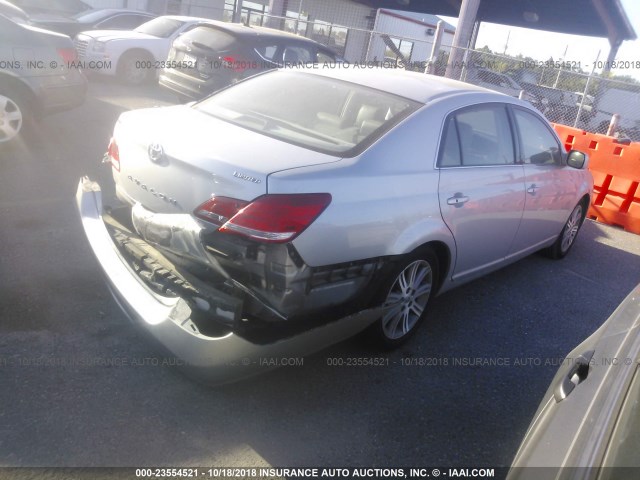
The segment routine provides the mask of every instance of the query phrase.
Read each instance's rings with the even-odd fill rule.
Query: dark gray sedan
[[[83,103],[87,87],[86,79],[79,69],[72,66],[76,56],[76,51],[72,42],[68,36],[44,30],[14,20],[0,13],[0,60],[2,64],[0,70],[0,147],[18,139],[28,125],[36,118],[52,112],[70,109]]]

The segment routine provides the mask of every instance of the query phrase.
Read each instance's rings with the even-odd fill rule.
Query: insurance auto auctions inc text
[[[448,468],[444,469],[434,468],[210,468],[205,470],[200,468],[195,477],[202,475],[209,478],[242,478],[246,479],[281,478],[293,479],[322,478],[336,479],[341,478],[368,478],[372,479],[383,478],[437,478],[441,477],[460,478],[493,478],[496,474],[496,469],[490,468]],[[147,474],[146,469],[136,469],[136,476],[144,476],[137,473]]]

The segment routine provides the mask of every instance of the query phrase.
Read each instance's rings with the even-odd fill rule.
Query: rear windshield
[[[353,83],[301,72],[276,71],[254,77],[213,95],[194,105],[196,109],[215,117],[248,129],[283,141],[327,154],[346,157],[358,154],[396,124],[421,106],[418,102]]]
[[[184,34],[181,38],[182,41],[190,41],[193,43],[215,51],[224,51],[229,49],[233,45],[236,40],[234,36],[218,29],[204,26],[199,26]]]
[[[174,19],[159,17],[143,24],[136,28],[134,31],[145,34],[161,38],[168,38],[184,24],[185,22]]]
[[[91,10],[88,12],[84,11],[73,15],[73,18],[82,23],[90,23],[95,22],[101,19],[110,15],[110,13],[102,10]]]

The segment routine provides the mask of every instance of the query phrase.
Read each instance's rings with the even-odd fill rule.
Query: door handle
[[[460,192],[456,192],[454,196],[447,199],[447,203],[448,205],[452,205],[458,208],[463,206],[463,204],[469,201],[469,197],[465,196]]]
[[[535,195],[540,187],[535,184],[533,184],[527,189],[527,193],[532,194],[530,195]]]
[[[587,378],[589,374],[590,363],[595,352],[594,350],[589,350],[580,355],[579,357],[573,360],[573,364],[566,374],[561,377],[554,391],[554,397],[557,403],[565,399],[575,388],[579,384]]]

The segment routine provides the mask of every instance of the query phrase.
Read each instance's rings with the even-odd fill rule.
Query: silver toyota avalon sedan
[[[408,340],[425,317],[430,300],[436,295],[542,249],[555,259],[569,252],[588,209],[593,184],[585,153],[566,151],[548,122],[526,102],[472,85],[433,76],[397,70],[337,68],[287,69],[257,75],[192,104],[127,112],[118,119],[105,159],[111,166],[119,203],[103,207],[100,186],[86,177],[78,185],[77,203],[88,240],[107,278],[108,285],[124,311],[186,365],[190,371],[212,382],[228,381],[256,372],[252,358],[310,353],[364,330],[382,347],[393,348]]]

